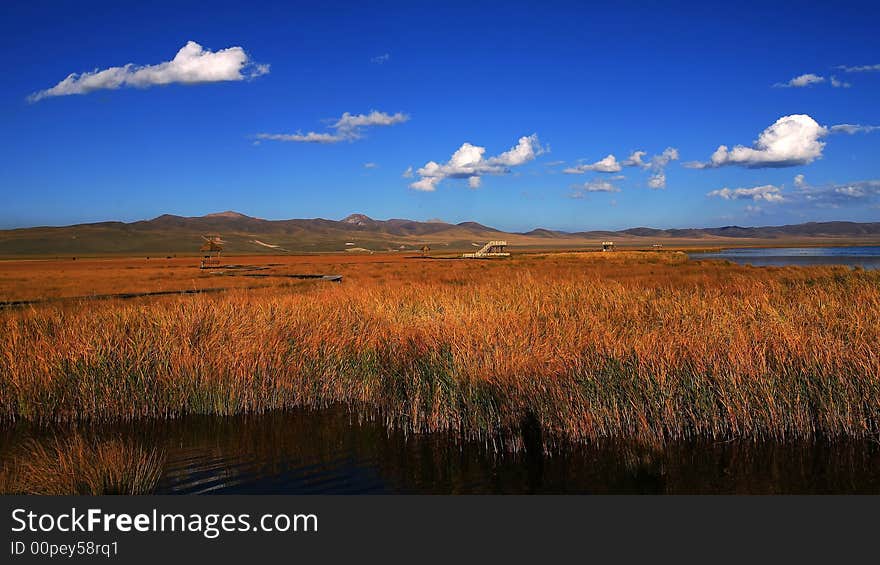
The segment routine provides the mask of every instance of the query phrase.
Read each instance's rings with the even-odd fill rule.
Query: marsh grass
[[[0,475],[0,494],[62,495],[103,495],[112,494],[129,495],[148,494],[154,491],[162,472],[164,461],[164,453],[129,439],[85,437],[77,432],[48,439],[30,439],[4,455]]]
[[[281,289],[125,303],[37,308],[0,314],[0,418],[44,423],[267,411],[278,408],[343,403],[380,411],[389,423],[413,431],[452,431],[470,439],[500,438],[507,447],[520,445],[524,423],[533,421],[545,443],[622,438],[651,442],[685,438],[744,438],[877,437],[880,424],[880,273],[826,267],[761,269],[688,260],[675,253],[553,254],[494,262],[417,262],[375,265],[377,280],[365,269],[356,280],[291,294]]]

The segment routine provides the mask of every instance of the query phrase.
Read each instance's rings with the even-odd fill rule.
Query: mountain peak
[[[228,211],[206,214],[203,218],[249,218],[245,215],[235,211],[228,210]]]
[[[368,225],[376,222],[371,218],[363,214],[354,213],[341,220],[344,223],[361,226]]]

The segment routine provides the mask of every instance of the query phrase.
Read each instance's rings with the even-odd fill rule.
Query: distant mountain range
[[[262,253],[346,251],[353,252],[414,250],[426,244],[438,251],[470,249],[491,239],[507,239],[510,245],[529,249],[578,248],[594,246],[603,240],[613,240],[620,245],[649,246],[653,244],[718,246],[723,245],[822,243],[880,243],[880,223],[828,222],[765,227],[747,227],[731,226],[715,228],[659,229],[640,227],[617,231],[564,232],[539,228],[525,233],[508,233],[474,222],[452,224],[437,220],[424,222],[402,219],[376,220],[362,214],[353,214],[341,220],[311,219],[265,220],[229,211],[197,217],[184,217],[166,214],[153,219],[129,223],[105,222],[58,227],[36,227],[0,231],[0,256],[90,255],[101,254],[151,254],[155,255],[196,254],[205,234],[220,234],[229,253]]]

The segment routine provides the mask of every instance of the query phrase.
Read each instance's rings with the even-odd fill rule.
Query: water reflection
[[[259,416],[219,417],[191,417],[169,422],[146,422],[88,430],[89,438],[122,437],[141,446],[149,445],[164,456],[162,471],[155,488],[156,493],[226,493],[249,494],[292,493],[775,493],[880,493],[880,450],[876,443],[860,442],[727,442],[680,442],[657,448],[616,443],[564,449],[550,456],[533,444],[518,454],[498,454],[484,444],[459,443],[444,435],[414,436],[387,429],[376,421],[362,421],[341,407],[326,410],[282,412]],[[0,432],[0,454],[6,467],[27,453],[19,447],[29,441],[56,440],[58,434],[21,425]]]

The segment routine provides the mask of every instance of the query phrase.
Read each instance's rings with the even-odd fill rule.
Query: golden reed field
[[[525,426],[539,426],[546,445],[616,438],[653,442],[691,437],[734,438],[876,437],[880,431],[880,273],[836,267],[753,268],[713,262],[689,262],[684,254],[671,252],[521,254],[508,260],[478,261],[410,258],[398,255],[229,258],[230,263],[275,265],[263,273],[342,273],[343,283],[219,276],[197,270],[194,259],[0,261],[0,301],[174,289],[245,287],[212,294],[100,300],[65,300],[0,309],[0,420],[45,423],[171,417],[196,413],[228,414],[340,403],[383,416],[389,423],[414,431],[446,431],[516,449]],[[121,448],[108,446],[105,459]]]

